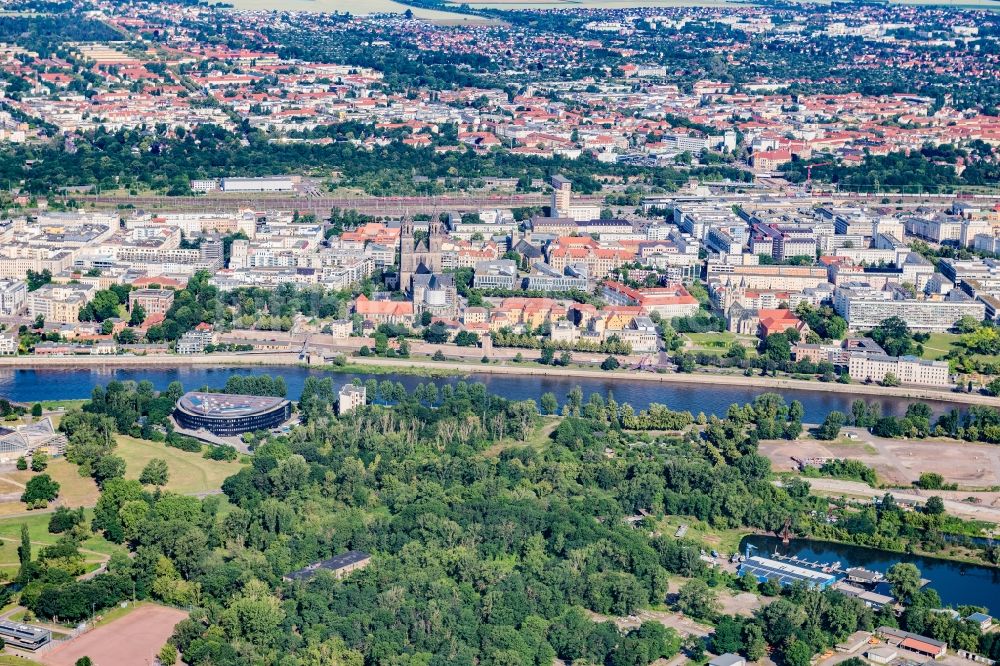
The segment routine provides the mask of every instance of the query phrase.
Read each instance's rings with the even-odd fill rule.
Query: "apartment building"
[[[904,225],[907,233],[935,243],[957,245],[964,247],[974,245],[976,235],[992,234],[992,227],[987,221],[979,219],[969,219],[961,217],[945,216],[936,216],[932,218],[911,217],[905,218]]]
[[[837,288],[834,298],[834,308],[847,322],[851,330],[871,329],[887,318],[895,316],[903,319],[911,330],[925,332],[947,332],[965,315],[981,321],[985,316],[985,307],[983,303],[972,299],[961,291],[953,290],[942,300],[925,300],[910,298],[906,291],[894,285],[887,285],[886,289],[878,290],[865,283],[852,283]]]
[[[27,286],[23,281],[10,279],[0,279],[0,316],[10,316],[18,314],[26,307],[27,301]]]
[[[800,291],[809,288],[815,288],[828,282],[827,269],[819,267],[785,266],[734,265],[709,260],[707,270],[708,282],[715,281],[724,286],[736,285],[752,289]]]
[[[28,309],[30,317],[37,317],[41,315],[47,323],[77,323],[80,308],[87,304],[93,297],[97,290],[94,286],[83,284],[47,284],[28,294]]]
[[[883,382],[890,373],[902,383],[939,387],[947,387],[951,385],[949,374],[949,364],[944,361],[933,361],[920,359],[911,356],[903,357],[896,357],[878,354],[869,354],[857,353],[851,355],[848,365],[849,375],[854,381],[866,381]]]
[[[17,353],[19,346],[19,338],[16,331],[12,330],[7,330],[3,331],[0,331],[0,356],[5,355],[14,355]]]
[[[137,289],[129,293],[129,310],[132,311],[138,304],[147,315],[157,314],[161,314],[165,315],[172,305],[174,300],[175,291],[166,289]]]

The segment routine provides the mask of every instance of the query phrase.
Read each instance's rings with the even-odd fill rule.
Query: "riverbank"
[[[502,365],[454,361],[441,361],[372,357],[351,357],[346,366],[326,365],[309,367],[345,374],[356,372],[409,374],[428,376],[483,375],[501,375],[578,378],[618,382],[649,382],[667,384],[732,386],[768,390],[780,390],[846,394],[991,406],[1000,408],[1000,398],[971,393],[952,392],[912,386],[883,386],[876,384],[844,384],[783,378],[714,373],[657,373],[626,370],[608,371],[575,367],[556,367],[525,364]],[[0,357],[0,368],[39,369],[170,367],[306,366],[297,352],[245,352],[198,355],[94,356],[65,356],[43,357],[26,356]]]

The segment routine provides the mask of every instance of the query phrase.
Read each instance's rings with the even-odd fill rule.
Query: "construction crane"
[[[780,535],[783,545],[789,545],[792,534],[790,529],[791,521],[791,517],[788,518],[787,517]]]
[[[810,164],[806,166],[807,174],[807,178],[805,184],[807,188],[811,185],[811,180],[812,168],[817,167],[831,165],[833,162],[822,162],[818,163]]]

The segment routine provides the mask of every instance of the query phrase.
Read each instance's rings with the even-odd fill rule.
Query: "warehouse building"
[[[877,631],[891,646],[896,647],[928,657],[936,659],[945,655],[947,650],[947,643],[924,636],[904,631],[889,626],[880,626]]]
[[[284,176],[276,177],[248,178],[223,178],[221,182],[221,189],[225,192],[289,192],[294,190],[295,183],[292,177]]]

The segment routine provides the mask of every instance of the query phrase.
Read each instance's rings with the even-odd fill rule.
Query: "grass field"
[[[747,348],[748,354],[753,355],[757,342],[756,338],[740,336],[730,332],[708,332],[704,333],[686,333],[681,335],[691,342],[689,351],[722,354],[728,350],[734,341],[739,341]]]
[[[91,506],[95,504],[99,493],[96,484],[92,478],[80,476],[77,466],[61,458],[51,460],[48,467],[45,471],[52,479],[60,484],[59,498],[63,505],[72,507],[83,506]],[[14,470],[0,475],[4,492],[15,492],[9,488],[22,487],[35,473],[28,471],[18,471]],[[25,505],[19,501],[0,502],[0,516],[8,515],[25,511]]]
[[[666,536],[673,537],[680,525],[687,525],[688,529],[685,538],[701,542],[727,556],[733,553],[738,549],[740,541],[750,532],[746,530],[722,530],[714,528],[702,521],[696,519],[679,516],[666,516],[658,524],[659,531]]]
[[[126,460],[126,478],[138,479],[144,466],[154,457],[166,460],[169,471],[169,480],[164,489],[182,494],[203,495],[219,492],[223,480],[239,471],[243,463],[206,460],[199,453],[187,452],[157,443],[149,442],[126,436],[118,436],[118,446],[115,453]],[[71,507],[93,507],[99,496],[97,485],[90,476],[80,476],[78,467],[62,458],[51,460],[45,472],[60,485],[59,498],[61,505]],[[19,496],[28,480],[36,474],[32,472],[13,470],[0,474],[0,493]],[[0,502],[0,518],[25,513],[27,508],[18,498]]]
[[[930,339],[925,343],[923,343],[923,353],[922,358],[926,359],[935,360],[941,359],[950,351],[955,348],[960,336],[956,334],[946,333],[930,333]]]
[[[12,655],[0,655],[0,666],[45,666],[38,662],[33,660]]]
[[[543,416],[540,424],[528,438],[523,441],[511,439],[505,439],[483,450],[482,455],[488,457],[497,457],[505,450],[525,446],[539,451],[548,444],[552,433],[563,419],[557,416]]]
[[[118,436],[118,446],[116,453],[126,460],[126,478],[137,479],[145,465],[153,458],[160,458],[166,460],[169,470],[169,480],[164,489],[183,494],[203,494],[218,491],[226,478],[238,472],[242,466],[239,462],[226,462],[207,460],[197,453],[187,452],[158,443],[145,441],[126,436]]]
[[[0,518],[0,571],[10,576],[15,575],[18,569],[17,545],[20,541],[21,526],[27,524],[35,558],[42,548],[56,543],[60,535],[49,533],[47,526],[52,513],[37,513],[32,515]],[[81,544],[81,550],[90,569],[95,568],[114,552],[125,553],[126,547],[112,543],[95,534]],[[92,513],[89,509],[87,513],[88,520]]]

